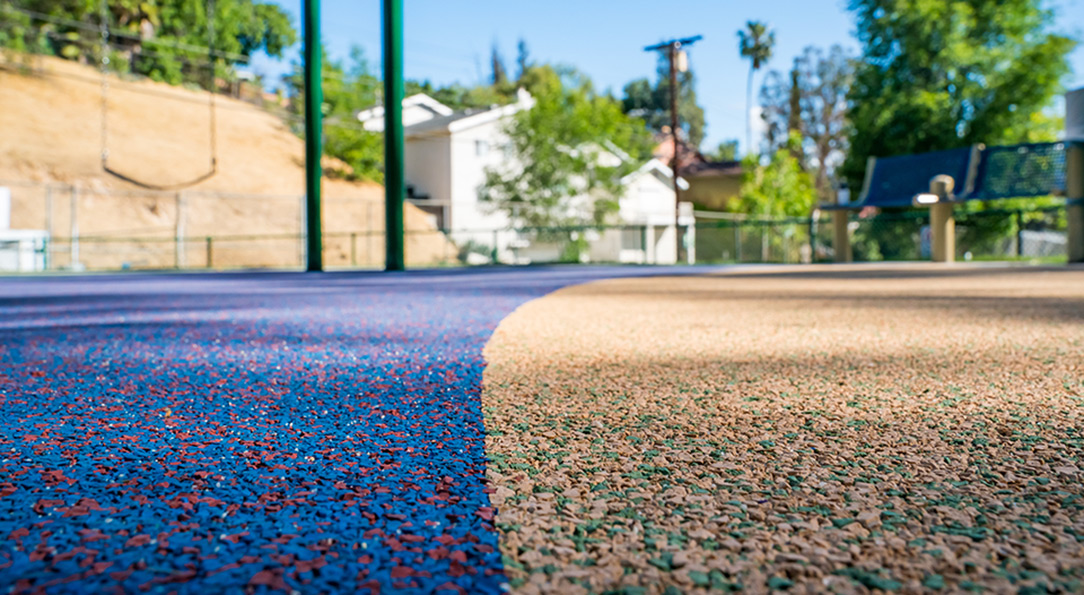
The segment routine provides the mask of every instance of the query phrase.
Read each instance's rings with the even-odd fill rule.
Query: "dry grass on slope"
[[[145,191],[102,172],[100,161],[101,133],[101,82],[96,69],[59,59],[9,56],[0,65],[0,182],[55,182],[80,186],[77,216],[81,236],[144,237],[151,241],[132,245],[83,243],[83,261],[92,268],[112,267],[126,261],[143,266],[172,266],[174,246],[164,241],[176,234],[177,196]],[[275,116],[243,101],[219,97],[216,101],[218,174],[190,188],[184,209],[184,234],[194,237],[284,234],[299,233],[304,179],[303,143]],[[110,167],[133,177],[163,186],[198,178],[209,169],[209,113],[206,93],[147,81],[123,81],[111,76],[108,94],[108,142]],[[324,227],[327,232],[383,231],[383,190],[380,185],[324,179]],[[224,243],[216,248],[216,266],[288,266],[298,262],[299,241],[286,239],[256,243]],[[419,232],[408,237],[408,259],[414,264],[434,263],[455,250],[416,208],[406,204],[406,229]],[[43,189],[13,186],[13,228],[44,229],[49,223]],[[68,195],[52,197],[51,227],[55,236],[67,237],[71,219]],[[378,234],[371,242],[363,236],[354,248],[359,262],[383,262],[383,239]],[[347,238],[328,239],[325,259],[331,264],[348,264],[351,253]],[[203,246],[191,246],[188,261],[201,263]],[[210,198],[205,194],[268,195],[262,198]]]

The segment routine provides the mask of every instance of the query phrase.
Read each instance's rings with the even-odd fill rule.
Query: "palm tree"
[[[769,31],[766,23],[759,21],[748,21],[745,30],[738,30],[740,56],[750,59],[751,65],[747,87],[747,108],[746,112],[747,128],[747,141],[746,150],[747,154],[752,151],[751,110],[753,83],[754,73],[770,60],[775,40],[773,31]]]

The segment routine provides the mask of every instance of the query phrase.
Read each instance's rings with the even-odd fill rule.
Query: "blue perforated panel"
[[[915,194],[929,191],[929,180],[937,175],[944,174],[952,176],[956,182],[957,189],[962,190],[966,179],[971,148],[960,148],[912,155],[878,158],[875,162],[867,193],[862,203],[867,206],[888,207],[909,207]]]
[[[989,200],[1009,198],[1044,196],[1064,193],[1066,186],[1066,144],[1058,143],[1027,144],[1008,146],[988,147],[982,151],[976,174],[974,190],[963,198],[967,200]]]

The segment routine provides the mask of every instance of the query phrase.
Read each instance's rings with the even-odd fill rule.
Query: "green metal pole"
[[[319,271],[323,270],[322,257],[321,185],[322,169],[321,165],[322,149],[322,61],[320,39],[320,0],[304,0],[303,17],[305,95],[305,152],[306,174],[306,271]]]
[[[402,101],[404,94],[403,67],[403,0],[383,0],[384,113],[385,157],[385,231],[386,257],[385,270],[390,271],[400,271],[405,269],[404,248],[404,221],[403,206],[405,191],[404,168],[404,148],[402,114]]]

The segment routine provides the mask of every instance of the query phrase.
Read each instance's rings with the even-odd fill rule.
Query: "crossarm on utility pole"
[[[674,207],[675,223],[675,262],[681,262],[683,253],[683,236],[680,223],[680,188],[679,181],[680,145],[678,132],[680,125],[678,105],[679,101],[679,93],[676,63],[680,48],[700,40],[702,36],[698,35],[692,37],[676,39],[646,47],[644,51],[651,51],[666,50],[669,64],[671,137],[673,145],[673,151],[670,165],[675,203]]]

